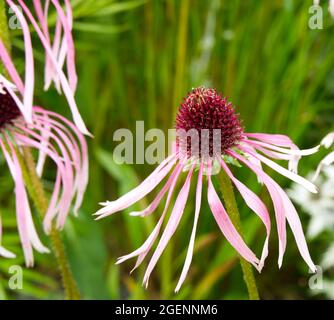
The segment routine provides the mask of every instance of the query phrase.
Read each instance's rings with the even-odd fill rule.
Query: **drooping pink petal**
[[[164,178],[168,174],[175,163],[175,155],[171,155],[166,159],[138,186],[132,190],[115,201],[103,203],[104,207],[94,214],[100,216],[96,219],[100,219],[119,211],[123,210],[138,201],[144,197],[154,189]]]
[[[311,192],[313,193],[317,193],[318,191],[317,187],[312,183],[304,178],[284,168],[276,163],[265,157],[257,153],[255,153],[243,146],[240,146],[240,149],[245,152],[251,155],[267,165],[279,173],[285,176],[295,182],[300,184],[305,188]]]
[[[288,197],[282,188],[271,178],[264,172],[260,170],[255,166],[247,160],[233,151],[229,151],[229,154],[233,156],[239,160],[244,163],[253,171],[258,175],[260,175],[265,183],[273,201],[275,209],[277,224],[279,237],[281,243],[280,247],[283,253],[280,253],[279,262],[279,266],[281,266],[283,258],[284,251],[286,244],[286,240],[285,221],[283,224],[282,217],[283,214],[286,217],[294,235],[298,248],[304,260],[308,265],[312,271],[315,271],[316,269],[311,259],[305,238],[299,218],[297,213],[293,205]]]
[[[177,166],[174,170],[172,174],[170,176],[168,180],[152,202],[148,207],[143,210],[134,212],[131,212],[130,215],[134,216],[138,216],[145,217],[149,215],[154,212],[160,203],[162,198],[163,198],[167,191],[170,190],[171,186],[175,180],[175,176],[179,175],[179,166]]]
[[[49,250],[43,245],[39,239],[33,223],[30,209],[27,194],[25,188],[22,174],[19,161],[17,157],[16,152],[10,140],[6,137],[7,141],[6,142],[10,149],[11,155],[7,152],[6,148],[0,140],[1,147],[3,151],[11,172],[13,178],[15,183],[16,203],[16,208],[18,228],[23,250],[25,258],[26,264],[29,267],[33,266],[34,262],[33,253],[33,247],[40,252],[43,253],[49,252]]]
[[[247,140],[247,144],[249,143],[256,147],[257,146],[261,146],[265,148],[277,151],[284,154],[293,155],[304,156],[313,154],[319,151],[320,146],[317,146],[313,148],[301,150],[299,149],[288,149],[280,147],[278,147],[274,145],[259,141]]]
[[[72,158],[71,152],[67,149],[65,145],[61,140],[63,136],[58,136],[52,132],[50,132],[50,139],[57,147],[56,149],[60,151],[60,155],[58,155],[54,147],[50,146],[49,148],[49,141],[45,140],[42,135],[39,135],[35,132],[30,129],[21,126],[20,128],[27,134],[33,137],[38,141],[36,145],[40,151],[46,143],[49,149],[43,151],[47,153],[51,156],[50,148],[53,152],[52,156],[60,169],[61,167],[58,162],[62,162],[64,165],[63,173],[64,171],[63,180],[63,193],[58,205],[59,211],[57,218],[57,228],[63,228],[67,216],[69,212],[71,203],[75,193],[74,182],[74,174]],[[24,136],[17,134],[15,135],[22,141],[27,144],[29,143],[28,139]],[[43,130],[44,128],[36,122],[35,118],[34,127],[35,130]]]
[[[171,199],[173,195],[176,183],[178,179],[183,167],[181,164],[177,164],[174,170],[175,174],[174,179],[169,189],[164,209],[162,214],[156,226],[150,235],[141,247],[129,254],[118,258],[117,264],[123,263],[125,261],[131,258],[138,256],[136,263],[134,267],[131,271],[132,272],[137,268],[138,268],[145,258],[153,245],[159,233],[166,215],[168,209],[170,204]]]
[[[268,248],[271,226],[270,217],[267,208],[260,198],[252,191],[236,178],[233,175],[231,171],[225,163],[224,161],[221,161],[221,164],[226,173],[232,181],[240,193],[242,197],[245,201],[248,207],[256,213],[265,225],[267,235],[264,244],[263,248],[260,262],[259,267],[260,272],[268,255]]]
[[[295,146],[295,145],[289,137],[285,135],[275,134],[252,133],[245,133],[245,136],[249,138],[254,138],[258,140],[279,146],[286,147],[290,147]]]
[[[51,0],[57,11],[58,16],[62,24],[64,31],[65,38],[61,47],[60,56],[62,53],[62,51],[67,52],[67,67],[69,79],[69,84],[72,91],[74,93],[76,89],[77,83],[77,77],[75,65],[75,51],[74,44],[71,31],[72,27],[71,23],[71,19],[72,18],[68,19],[64,12],[62,8],[56,0]],[[67,4],[67,10],[70,10],[70,16],[71,14],[71,6]]]
[[[273,202],[276,220],[277,229],[279,242],[279,254],[278,263],[280,269],[283,261],[284,254],[286,247],[286,222],[285,211],[283,201],[279,192],[277,188],[277,184],[263,171],[253,164],[250,160],[246,159],[235,152],[231,150],[228,153],[240,161],[246,164],[255,174],[261,178],[267,189]]]
[[[41,2],[41,0],[33,0],[33,2],[38,19],[42,30],[46,40],[48,42],[49,46],[51,46],[50,37],[47,18],[48,17],[49,1],[49,0],[45,1],[44,7],[44,11]],[[49,88],[52,78],[51,74],[52,70],[52,64],[47,54],[45,55],[45,88]],[[48,84],[47,86],[46,84],[47,82]]]
[[[175,293],[179,291],[188,273],[191,264],[194,248],[195,239],[200,210],[201,204],[202,191],[203,179],[203,167],[205,166],[201,162],[198,177],[198,181],[196,191],[196,202],[194,220],[193,227],[187,252],[186,258],[185,261],[180,278],[175,289]]]
[[[64,73],[58,64],[58,62],[44,35],[33,16],[28,8],[25,4],[23,0],[17,0],[37,33],[46,52],[49,56],[54,67],[60,79],[60,82],[62,86],[64,94],[66,97],[73,116],[74,121],[77,126],[82,133],[86,135],[91,136],[91,135],[87,129],[83,120],[78,110],[77,104],[76,104],[73,93],[68,82],[66,77]],[[11,0],[7,0],[8,4],[13,2]]]
[[[156,264],[167,245],[171,238],[175,232],[183,214],[188,198],[191,181],[192,176],[194,169],[194,165],[190,170],[186,179],[186,181],[181,190],[175,202],[175,204],[165,229],[163,233],[155,251],[149,263],[144,276],[143,282],[147,288],[151,272],[152,272]]]
[[[230,218],[222,204],[215,190],[211,180],[211,176],[209,173],[208,178],[208,192],[207,196],[208,198],[208,202],[214,217],[220,229],[227,240],[244,259],[251,263],[254,267],[258,269],[259,260],[255,255],[248,247],[243,240],[234,226]]]
[[[87,143],[85,138],[74,124],[62,116],[56,113],[51,111],[47,111],[39,107],[35,107],[36,114],[40,113],[49,119],[49,124],[52,123],[52,126],[62,130],[65,134],[66,133],[72,142],[73,148],[78,154],[78,158],[80,158],[80,165],[81,169],[77,173],[77,178],[75,184],[77,192],[77,196],[74,205],[74,214],[76,214],[81,205],[86,188],[88,183],[89,167],[88,152]],[[79,140],[79,146],[77,149],[75,140]],[[73,134],[65,127],[66,125],[71,131],[72,129]]]
[[[25,88],[24,90],[24,85],[7,51],[0,37],[0,56],[1,60],[12,80],[22,95],[24,94]]]
[[[5,248],[1,245],[2,239],[2,225],[1,214],[0,216],[0,256],[1,256],[5,258],[15,258],[16,256],[15,254]]]
[[[8,1],[11,8],[17,17],[21,25],[23,32],[25,50],[25,81],[23,99],[23,103],[26,109],[27,115],[26,121],[31,124],[32,120],[32,111],[34,91],[34,63],[33,52],[29,27],[25,18],[21,11],[12,1]]]

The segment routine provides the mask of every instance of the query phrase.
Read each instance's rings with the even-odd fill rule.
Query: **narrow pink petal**
[[[65,95],[69,104],[73,117],[75,123],[83,134],[91,136],[85,125],[79,112],[75,101],[73,93],[65,76],[63,72],[59,66],[56,58],[53,53],[44,36],[38,25],[38,24],[25,4],[23,0],[18,0],[19,3],[36,31],[41,41],[41,42],[50,58],[56,71],[57,71]],[[7,0],[8,4],[13,2],[11,0]]]
[[[29,233],[27,225],[26,217],[25,213],[26,209],[25,205],[26,205],[25,201],[21,201],[24,197],[24,185],[21,170],[17,161],[11,158],[1,140],[0,139],[0,144],[4,155],[9,167],[10,171],[15,183],[16,212],[18,228],[20,238],[25,259],[26,265],[27,267],[31,267],[34,263],[33,252],[31,244],[29,237]]]
[[[139,216],[144,217],[149,215],[154,212],[159,204],[166,193],[170,188],[174,180],[176,175],[179,175],[179,166],[177,166],[174,170],[172,174],[170,176],[168,180],[161,190],[160,190],[158,194],[153,201],[148,207],[143,210],[135,212],[131,212],[130,215],[135,216]]]
[[[238,232],[235,228],[223,206],[215,190],[211,180],[211,176],[209,173],[208,178],[208,202],[214,217],[220,229],[228,241],[243,258],[249,262],[254,265],[255,268],[258,268],[259,261],[255,254],[250,250],[241,237]]]
[[[16,256],[16,255],[5,248],[1,245],[2,237],[2,225],[1,214],[0,216],[0,256],[4,257],[5,258],[15,258]]]
[[[300,184],[305,188],[311,192],[313,193],[317,193],[318,191],[317,187],[312,183],[304,178],[286,169],[267,158],[257,153],[255,153],[248,149],[240,145],[240,149],[245,152],[251,155],[267,165],[279,173],[285,176],[295,182]]]
[[[152,272],[156,264],[167,245],[171,238],[175,232],[183,214],[185,207],[188,198],[192,175],[194,170],[194,165],[189,172],[186,181],[181,190],[175,202],[175,204],[165,229],[163,233],[155,251],[150,261],[145,273],[143,282],[147,288],[151,272]]]
[[[57,127],[65,132],[69,137],[72,141],[73,145],[76,146],[75,139],[79,141],[79,147],[74,148],[76,152],[81,154],[77,156],[81,158],[80,164],[81,168],[78,174],[78,178],[76,182],[77,197],[74,206],[74,211],[75,215],[81,205],[86,188],[88,183],[89,167],[88,151],[86,139],[74,124],[62,116],[58,114],[51,111],[48,111],[38,107],[35,107],[34,109],[37,113],[40,113],[45,116],[49,119],[49,125],[51,122],[53,126]],[[72,129],[73,134],[65,127],[66,125],[71,131]]]
[[[50,253],[49,249],[44,246],[41,242],[37,234],[32,217],[30,207],[26,190],[24,184],[24,182],[19,161],[15,149],[7,138],[7,142],[11,150],[12,155],[12,159],[15,167],[15,182],[20,189],[20,195],[17,200],[22,203],[23,213],[25,217],[25,222],[30,242],[35,249],[41,253]]]
[[[27,128],[21,126],[20,129],[26,134],[15,133],[15,138],[18,143],[22,143],[23,145],[32,147],[38,150],[42,150],[55,162],[57,166],[57,170],[61,173],[62,181],[63,186],[62,195],[60,199],[56,210],[59,212],[59,216],[62,220],[68,214],[72,198],[73,192],[73,175],[71,165],[69,162],[68,156],[66,156],[66,151],[64,151],[64,146],[60,143],[58,146],[61,152],[65,153],[61,157],[51,144],[50,146],[44,147],[45,143],[43,143],[43,137],[39,135],[33,131]],[[37,141],[30,138],[26,135],[30,135],[34,138],[38,140]],[[63,226],[59,225],[57,226],[60,228]]]
[[[56,0],[51,0],[57,11],[58,16],[63,26],[66,41],[67,53],[67,64],[69,80],[70,87],[73,93],[74,92],[75,92],[77,84],[77,76],[75,66],[75,51],[74,44],[72,36],[71,27],[67,18],[64,13],[63,9],[62,8]]]
[[[236,187],[245,201],[248,207],[256,213],[265,225],[267,235],[265,241],[262,252],[259,268],[261,270],[264,264],[265,259],[268,255],[268,246],[271,228],[270,217],[266,206],[258,196],[252,191],[244,185],[244,184],[234,177],[231,171],[225,163],[225,162],[221,161],[221,165]]]
[[[316,273],[316,267],[313,262],[310,255],[305,237],[299,217],[297,212],[295,208],[286,194],[283,189],[280,188],[279,191],[284,202],[286,217],[295,238],[300,253],[304,260],[312,271]]]
[[[240,156],[236,153],[230,150],[230,154],[246,164],[249,167],[257,174],[261,175],[272,197],[275,207],[275,202],[278,200],[280,201],[279,208],[277,209],[282,210],[281,205],[283,205],[283,210],[295,237],[297,245],[302,256],[304,260],[308,265],[312,271],[315,271],[316,269],[310,257],[305,238],[299,218],[297,213],[289,198],[281,187],[265,173],[259,170],[248,161]],[[284,230],[284,238],[282,240],[284,247],[286,242],[285,227],[279,231],[279,238],[282,238],[281,232]],[[280,253],[279,266],[281,266],[283,257]],[[279,226],[281,222],[277,221],[277,225]],[[277,198],[276,193],[280,199],[275,199]],[[276,215],[276,220],[278,217]]]
[[[48,16],[49,4],[49,0],[45,1],[44,10],[43,10],[41,2],[41,0],[33,0],[33,2],[38,19],[47,42],[51,47],[50,38],[50,37],[47,18]],[[53,72],[52,64],[48,55],[46,53],[45,60],[45,89],[48,89],[51,83],[52,79],[52,70]]]
[[[65,180],[66,186],[63,186],[68,189],[59,205],[60,205],[60,212],[57,218],[57,227],[61,229],[64,225],[68,214],[70,209],[71,202],[74,196],[75,191],[73,187],[74,187],[74,174],[72,160],[69,152],[65,145],[61,140],[62,137],[60,137],[52,132],[49,132],[50,136],[50,140],[52,139],[60,153],[59,157],[64,164],[66,172],[66,176]],[[26,128],[22,128],[23,130],[39,140],[42,144],[48,144],[49,142],[43,138],[43,136],[37,134],[37,133],[30,130]],[[34,123],[34,129],[40,130],[40,131],[45,129],[36,121]]]
[[[13,259],[16,258],[16,255],[2,246],[0,244],[0,256],[4,257],[5,258]]]
[[[313,154],[319,151],[320,146],[317,146],[313,148],[301,150],[299,149],[288,149],[280,147],[278,147],[274,145],[259,141],[247,140],[247,144],[249,143],[256,146],[261,146],[265,148],[271,149],[279,152],[287,154],[292,155],[304,156]]]
[[[254,138],[258,140],[272,144],[279,146],[286,147],[290,147],[295,146],[295,145],[289,137],[285,135],[273,134],[253,133],[246,133],[245,135],[249,138]]]
[[[248,160],[233,151],[229,151],[229,154],[245,164],[258,176],[260,176],[266,187],[268,191],[273,202],[276,220],[278,234],[279,244],[279,253],[278,264],[280,268],[283,261],[284,254],[286,247],[286,224],[285,209],[284,205],[283,200],[279,191],[280,188],[276,182],[272,179],[263,171],[253,164]]]
[[[8,2],[11,8],[17,17],[21,25],[23,32],[25,51],[25,85],[23,97],[23,102],[27,112],[28,119],[26,119],[28,123],[32,123],[32,111],[34,91],[34,63],[33,52],[30,33],[28,24],[20,9],[9,0]]]
[[[145,179],[141,184],[132,190],[115,201],[109,202],[103,204],[105,207],[99,210],[95,215],[99,215],[98,219],[100,219],[119,211],[123,210],[138,201],[144,197],[154,189],[164,178],[170,171],[174,165],[175,161],[175,154],[166,159],[152,172],[150,176]]]
[[[24,94],[25,88],[24,90],[24,85],[12,61],[0,37],[0,57],[13,82],[14,82],[16,86],[22,95]]]
[[[138,256],[135,266],[131,272],[133,272],[142,262],[153,245],[159,233],[164,220],[166,214],[170,204],[170,202],[174,192],[176,183],[178,179],[183,167],[181,164],[177,164],[176,168],[177,172],[171,185],[168,193],[164,209],[162,214],[156,226],[149,237],[142,246],[133,252],[127,255],[123,256],[118,259],[117,264],[121,263],[131,258]]]
[[[186,258],[185,261],[180,278],[175,289],[175,293],[179,291],[188,273],[191,264],[194,248],[197,226],[198,223],[201,204],[202,191],[203,179],[203,163],[201,163],[200,166],[198,177],[198,181],[196,191],[196,202],[194,220],[193,227],[187,252]]]

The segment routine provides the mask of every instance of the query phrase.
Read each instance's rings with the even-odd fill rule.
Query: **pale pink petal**
[[[201,162],[198,177],[198,181],[196,191],[196,203],[194,219],[193,227],[187,252],[186,258],[185,261],[180,278],[175,289],[175,293],[179,291],[188,273],[191,264],[194,248],[195,239],[200,210],[201,204],[202,191],[203,179],[203,165]]]
[[[159,204],[160,204],[161,200],[170,188],[172,184],[175,180],[175,176],[180,174],[179,173],[179,167],[177,166],[174,170],[172,174],[170,176],[168,180],[153,201],[148,207],[143,210],[134,212],[131,212],[130,215],[135,216],[139,216],[144,217],[149,215],[154,212]]]
[[[254,267],[258,269],[259,260],[255,255],[248,247],[243,240],[234,226],[230,218],[222,204],[215,190],[211,180],[211,176],[209,173],[208,178],[208,192],[207,196],[208,198],[208,202],[214,217],[220,229],[227,240],[244,259],[251,263]]]
[[[301,150],[299,149],[288,149],[280,147],[278,147],[274,145],[259,141],[247,140],[247,144],[249,143],[256,147],[257,146],[262,146],[262,147],[277,151],[285,154],[292,155],[304,156],[313,154],[319,151],[320,146],[317,146],[313,148]]]
[[[76,214],[77,210],[80,208],[86,188],[88,183],[89,167],[88,151],[86,139],[85,138],[74,124],[65,118],[60,115],[56,113],[51,111],[47,111],[39,107],[35,107],[37,114],[40,112],[48,118],[52,125],[57,127],[64,131],[68,135],[71,140],[73,145],[76,146],[76,143],[74,137],[79,141],[79,146],[80,152],[77,147],[73,148],[80,154],[81,161],[80,162],[81,169],[77,173],[76,187],[77,193],[77,197],[74,206],[74,213]],[[64,126],[65,125],[73,131],[73,134]],[[64,122],[64,125],[60,124]]]
[[[75,92],[77,84],[77,76],[75,66],[75,51],[74,44],[71,31],[71,27],[72,27],[69,23],[69,21],[64,12],[62,8],[56,0],[51,0],[57,11],[58,16],[62,24],[64,31],[65,36],[64,41],[62,47],[66,48],[66,50],[64,48],[63,51],[68,51],[67,52],[67,65],[69,80],[70,87],[73,93],[74,92]],[[67,5],[67,9],[70,9],[70,6]],[[62,52],[61,48],[60,54]],[[66,43],[66,47],[65,46]]]
[[[246,164],[256,175],[256,176],[260,176],[268,191],[272,200],[274,207],[279,243],[279,253],[278,264],[280,268],[283,261],[284,254],[286,247],[286,221],[284,204],[280,194],[278,190],[278,186],[276,182],[269,177],[266,173],[253,164],[250,160],[246,159],[235,152],[231,150],[228,153],[240,161]]]
[[[62,153],[59,155],[54,155],[60,159],[56,162],[62,161],[64,163],[65,169],[66,174],[64,180],[64,190],[62,199],[59,204],[59,213],[57,219],[57,228],[63,228],[70,208],[71,202],[74,196],[75,190],[73,187],[74,185],[74,176],[72,159],[68,150],[58,136],[51,132],[50,133],[50,140],[52,140],[60,151]],[[34,137],[40,142],[44,144],[49,144],[49,142],[43,138],[43,136],[39,135],[35,132],[27,128],[21,127],[22,130]],[[42,126],[37,123],[35,118],[34,129],[41,130],[45,130]],[[40,151],[42,147],[40,144]],[[21,137],[21,140],[25,139]],[[47,149],[45,152],[49,152]]]
[[[174,165],[175,161],[175,154],[166,159],[138,186],[132,190],[115,201],[103,203],[104,207],[94,214],[100,216],[96,219],[100,219],[119,211],[123,210],[138,201],[144,197],[154,189],[164,178],[170,171]]]
[[[74,97],[73,93],[70,87],[66,77],[63,72],[59,66],[56,58],[53,53],[53,52],[43,34],[36,21],[28,8],[25,4],[23,0],[18,0],[18,1],[37,33],[46,52],[49,56],[54,67],[57,72],[65,95],[72,113],[75,124],[77,125],[80,131],[84,134],[91,136],[85,125],[79,112]],[[9,4],[13,2],[11,0],[7,0]]]
[[[317,187],[312,183],[304,178],[284,168],[276,163],[265,157],[257,153],[255,153],[248,149],[240,145],[240,149],[245,152],[251,155],[267,165],[279,173],[285,176],[295,182],[300,184],[305,188],[311,192],[313,193],[317,193],[318,191]]]
[[[259,267],[260,272],[268,255],[268,246],[271,228],[270,217],[267,208],[260,198],[252,191],[244,185],[244,184],[234,177],[231,171],[225,163],[221,160],[221,164],[226,173],[232,181],[238,190],[245,201],[248,207],[252,210],[257,214],[264,224],[266,229],[267,234],[263,248],[260,262]]]
[[[252,133],[245,133],[245,136],[249,138],[252,138],[265,142],[279,146],[286,147],[290,147],[295,146],[295,145],[289,137],[285,135],[275,134]]]
[[[316,269],[310,257],[305,238],[299,218],[297,213],[295,209],[290,200],[282,188],[272,179],[266,174],[253,165],[247,160],[242,157],[233,151],[228,152],[236,158],[244,163],[252,170],[258,175],[261,175],[263,180],[266,185],[271,196],[275,207],[275,212],[279,210],[280,211],[282,210],[281,206],[283,205],[283,208],[285,216],[288,221],[296,240],[297,245],[302,256],[304,260],[308,265],[312,271],[315,271]],[[282,241],[285,248],[286,239],[285,230],[285,225],[280,227],[279,234],[279,238],[282,238],[281,232],[284,232]],[[279,266],[281,266],[283,256],[280,254],[279,262]],[[281,222],[277,221],[278,228]],[[279,202],[277,207],[276,202]],[[275,218],[277,219],[281,214]]]
[[[23,103],[26,109],[28,118],[26,119],[28,123],[32,123],[32,111],[34,91],[34,63],[33,52],[29,27],[25,18],[18,7],[9,0],[8,2],[11,8],[17,17],[21,25],[23,31],[25,51],[25,84],[23,98]]]
[[[191,182],[191,178],[194,170],[194,165],[190,170],[186,179],[186,181],[181,190],[175,202],[175,204],[165,229],[163,233],[155,251],[149,263],[144,276],[143,282],[147,288],[151,272],[152,272],[156,264],[167,245],[171,238],[175,232],[183,214],[187,201]]]
[[[24,94],[25,88],[24,90],[24,85],[12,61],[0,37],[0,58],[4,65],[12,80],[22,95]]]
[[[161,228],[168,209],[170,204],[170,202],[174,192],[176,183],[178,179],[183,167],[181,164],[177,164],[175,170],[176,174],[168,192],[167,198],[163,212],[156,226],[150,235],[141,247],[129,254],[118,258],[117,264],[121,263],[131,258],[138,256],[136,263],[134,267],[131,271],[132,272],[137,268],[138,268],[147,255],[154,243],[159,233]]]
[[[0,256],[4,257],[5,258],[15,258],[16,256],[15,254],[5,248],[1,245],[2,237],[2,225],[1,214],[0,216]]]

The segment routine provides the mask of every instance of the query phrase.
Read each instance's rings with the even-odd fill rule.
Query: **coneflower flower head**
[[[140,200],[154,189],[170,173],[169,177],[150,205],[142,211],[130,213],[131,215],[144,217],[153,213],[157,208],[163,197],[167,194],[165,206],[158,222],[151,234],[141,247],[129,254],[120,258],[117,264],[131,258],[138,257],[134,269],[140,265],[152,247],[160,232],[176,187],[176,183],[187,171],[184,183],[177,196],[164,231],[149,263],[144,278],[144,282],[147,287],[150,275],[162,253],[176,230],[182,217],[188,198],[193,176],[197,174],[197,185],[195,199],[194,222],[184,266],[176,288],[177,292],[185,279],[191,263],[202,198],[202,190],[205,179],[207,182],[207,200],[214,218],[223,235],[242,257],[261,271],[268,253],[268,243],[271,230],[271,224],[268,210],[262,200],[244,184],[235,177],[228,165],[239,163],[249,168],[266,187],[272,200],[274,206],[279,242],[279,254],[278,263],[281,268],[286,247],[286,221],[289,223],[297,243],[300,253],[312,271],[316,270],[309,253],[299,217],[293,205],[285,192],[262,168],[262,163],[299,184],[311,192],[316,193],[317,189],[312,183],[297,174],[298,161],[303,156],[318,152],[318,147],[306,150],[299,150],[288,136],[254,133],[246,133],[243,128],[233,106],[213,89],[200,87],[192,90],[181,105],[178,111],[176,119],[177,139],[173,153],[162,162],[140,185],[118,199],[114,201],[101,203],[104,207],[96,213],[99,219],[125,209]],[[244,241],[233,224],[218,195],[212,182],[212,175],[218,173],[213,171],[215,166],[225,171],[249,208],[255,212],[264,225],[266,234],[261,257],[257,257]],[[268,158],[289,161],[289,171]]]
[[[211,157],[216,156],[220,156],[224,151],[237,145],[243,137],[243,129],[236,113],[232,105],[227,99],[222,97],[213,89],[207,89],[203,87],[199,87],[192,90],[181,105],[176,116],[176,130],[183,130],[188,133],[192,131],[198,134],[199,139],[205,130],[207,130],[207,145],[202,146],[202,139],[199,140],[199,157],[203,157],[206,148],[208,153],[206,156]],[[188,156],[192,156],[192,141],[187,141],[187,150]]]
[[[72,205],[75,214],[81,205],[88,180],[88,157],[86,141],[76,126],[65,118],[55,113],[36,106],[32,108],[31,122],[27,122],[18,105],[20,101],[15,95],[16,87],[4,78],[0,78],[0,149],[6,161],[15,185],[16,219],[25,259],[27,266],[32,266],[34,262],[33,249],[41,253],[50,252],[41,242],[36,231],[31,211],[25,183],[22,165],[23,153],[23,147],[28,147],[37,150],[39,154],[38,162],[36,168],[38,175],[42,176],[45,162],[48,158],[53,161],[57,170],[55,181],[47,211],[43,223],[46,234],[50,232],[53,220],[56,220],[56,226],[61,229],[64,225]],[[4,248],[1,243],[2,227],[0,222],[0,256],[11,258],[16,257],[13,253]]]

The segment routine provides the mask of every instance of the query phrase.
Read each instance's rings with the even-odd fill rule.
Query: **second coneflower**
[[[231,104],[214,90],[200,87],[192,90],[179,108],[176,121],[176,128],[179,132],[175,151],[158,166],[149,177],[144,180],[139,186],[115,201],[102,203],[104,207],[97,212],[98,218],[102,218],[125,209],[140,200],[158,186],[162,180],[170,174],[166,182],[153,201],[145,210],[131,214],[144,217],[152,214],[158,206],[163,197],[167,194],[166,203],[162,214],[155,228],[142,246],[130,254],[119,258],[118,263],[134,257],[138,257],[134,269],[138,267],[148,254],[159,234],[168,210],[175,188],[177,181],[183,177],[183,172],[188,171],[183,185],[177,196],[164,231],[149,263],[144,278],[144,283],[147,287],[151,273],[160,257],[177,228],[182,217],[189,195],[190,186],[195,175],[197,176],[197,185],[193,228],[185,263],[175,291],[179,290],[186,277],[191,263],[197,226],[201,207],[203,183],[207,180],[207,200],[213,215],[221,231],[226,238],[242,257],[260,271],[268,254],[268,243],[271,227],[270,218],[267,208],[260,198],[245,185],[235,177],[229,167],[230,163],[240,162],[251,170],[266,187],[274,205],[279,241],[279,255],[278,262],[281,267],[286,246],[286,220],[291,228],[301,255],[312,271],[316,270],[310,256],[300,220],[294,207],[284,190],[262,169],[262,163],[301,185],[311,192],[316,193],[317,189],[313,184],[297,174],[297,167],[299,159],[303,156],[315,153],[319,149],[299,150],[289,137],[282,135],[276,135],[245,132]],[[243,198],[248,207],[255,212],[264,224],[266,231],[266,238],[261,256],[259,259],[246,244],[234,226],[218,195],[212,182],[212,175],[217,173],[217,168],[223,169]],[[289,171],[268,158],[270,158],[289,161]]]

